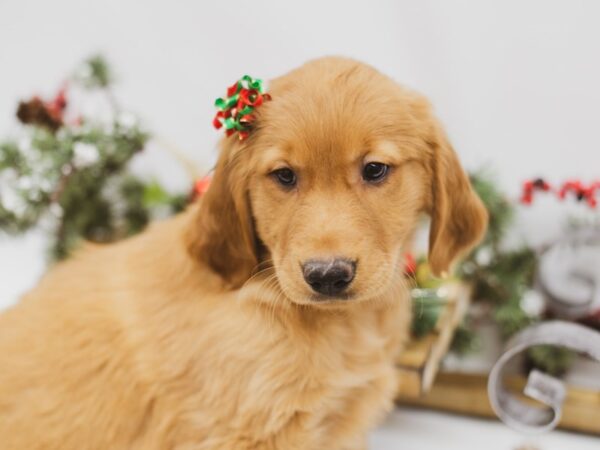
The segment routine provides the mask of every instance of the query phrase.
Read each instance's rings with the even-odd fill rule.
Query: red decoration
[[[417,268],[417,264],[416,260],[414,256],[411,252],[409,252],[404,254],[404,274],[408,276],[414,276],[416,273]]]
[[[263,92],[263,81],[246,75],[231,86],[227,88],[227,97],[223,98],[218,98],[215,102],[215,106],[218,110],[212,122],[213,126],[217,129],[224,127],[228,137],[237,132],[240,140],[247,138],[251,128],[251,124],[255,119],[254,113],[255,109],[271,98],[268,93]]]
[[[533,197],[534,192],[540,190],[546,192],[550,191],[551,189],[550,185],[547,182],[540,178],[528,181],[523,184],[523,192],[521,198],[521,202],[528,205],[532,203]]]
[[[552,192],[561,200],[566,199],[569,194],[573,194],[578,201],[585,201],[589,207],[594,208],[599,204],[595,193],[600,190],[600,180],[587,185],[578,180],[570,180],[565,182],[559,187],[553,187],[543,179],[539,178],[538,179],[527,181],[523,184],[522,194],[520,200],[524,205],[530,205],[533,203],[534,193],[539,191],[546,192]]]
[[[45,127],[55,132],[64,125],[63,118],[63,113],[67,106],[66,91],[66,87],[63,87],[51,101],[45,101],[36,95],[27,101],[20,102],[16,115],[21,122],[25,124],[32,124]]]
[[[196,199],[205,194],[209,187],[213,176],[208,175],[200,179],[195,182],[193,188],[191,195],[192,201]]]
[[[49,113],[57,120],[62,121],[63,117],[63,113],[67,105],[66,94],[66,88],[62,87],[56,95],[54,99],[45,103],[46,108]]]

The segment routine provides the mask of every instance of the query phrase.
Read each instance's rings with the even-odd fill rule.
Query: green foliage
[[[103,92],[112,106],[112,119],[100,121],[92,117],[85,117],[71,124],[65,122],[62,110],[58,112],[60,126],[55,130],[33,120],[24,126],[20,136],[0,143],[0,231],[13,234],[22,233],[35,226],[42,225],[51,232],[50,253],[52,259],[63,259],[83,239],[95,242],[109,242],[142,231],[156,210],[167,208],[169,213],[182,209],[185,203],[182,196],[174,196],[165,191],[154,181],[148,182],[130,173],[128,167],[130,160],[143,149],[149,137],[147,131],[140,127],[136,118],[118,108],[110,91],[112,77],[108,64],[98,55],[86,61],[78,71],[75,80],[87,89]],[[51,108],[46,102],[42,108]]]
[[[515,250],[506,250],[501,247],[506,231],[512,223],[514,215],[514,209],[503,193],[498,188],[491,177],[483,173],[471,174],[471,180],[474,188],[482,200],[489,213],[489,223],[487,232],[482,242],[460,266],[459,271],[461,277],[472,283],[474,288],[473,296],[476,300],[491,302],[494,307],[493,316],[500,329],[502,335],[507,338],[530,324],[531,320],[521,307],[521,300],[527,290],[531,288],[536,268],[537,257],[531,248],[524,246]]]
[[[568,348],[546,345],[541,345],[530,348],[527,352],[527,363],[531,368],[535,368],[548,374],[557,377],[564,375],[567,370],[573,363],[576,357],[575,353]]]
[[[510,300],[496,307],[493,313],[493,317],[499,329],[501,336],[505,339],[507,339],[533,323],[534,323],[534,319],[528,316],[519,305],[515,298]]]
[[[532,320],[521,307],[521,300],[526,291],[532,286],[536,263],[535,253],[529,248],[524,246],[515,250],[503,250],[502,245],[505,234],[512,223],[514,215],[514,208],[497,186],[492,177],[484,173],[475,173],[470,176],[472,184],[488,210],[489,218],[488,230],[482,242],[461,264],[458,271],[460,277],[473,284],[473,298],[479,301],[485,301],[493,304],[493,318],[497,324],[503,337],[507,338],[530,324]],[[467,340],[466,335],[469,331],[469,326],[464,326],[460,340],[456,340],[452,348],[459,354],[470,347],[460,344]]]
[[[513,207],[506,197],[498,188],[492,177],[484,172],[470,174],[471,184],[483,202],[487,209],[489,216],[489,220],[488,229],[483,241],[480,246],[484,248],[490,246],[494,249],[498,249],[508,228],[512,222],[514,215],[514,211]]]
[[[456,328],[451,345],[452,352],[462,355],[467,354],[480,349],[481,347],[481,340],[474,331],[472,325],[468,319],[466,319]]]
[[[427,289],[415,288],[411,293],[412,298],[413,316],[411,330],[413,337],[418,338],[423,337],[434,329],[438,321],[444,301],[439,297],[437,289]]]
[[[534,251],[526,245],[516,249],[503,249],[503,243],[506,232],[511,225],[514,217],[514,208],[490,176],[483,173],[471,174],[471,183],[488,210],[490,220],[487,233],[481,244],[466,258],[459,268],[459,275],[473,284],[473,298],[477,301],[489,302],[492,306],[492,317],[504,340],[543,318],[530,316],[522,307],[522,300],[528,290],[532,289],[536,270],[537,258]],[[532,349],[528,354],[528,360],[532,367],[553,374],[564,373],[571,363],[575,354],[567,349],[543,346]],[[466,324],[456,335],[451,349],[460,355],[474,348],[466,343],[476,340],[475,332]]]
[[[86,60],[85,62],[75,74],[75,79],[84,86],[88,88],[108,88],[111,84],[113,80],[113,76],[110,67],[104,58],[100,55],[94,55]]]

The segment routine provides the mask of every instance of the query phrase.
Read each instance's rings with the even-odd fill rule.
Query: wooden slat
[[[494,418],[496,417],[489,402],[487,390],[487,376],[478,374],[448,373],[443,372],[438,374],[435,383],[429,392],[419,398],[412,395],[405,395],[401,386],[398,402],[403,404],[445,411],[462,414]],[[564,429],[600,435],[600,392],[574,387],[569,387],[563,407],[563,414],[559,427]],[[506,383],[507,387],[515,392],[521,393],[526,381],[524,377],[514,376],[516,377],[508,377]]]

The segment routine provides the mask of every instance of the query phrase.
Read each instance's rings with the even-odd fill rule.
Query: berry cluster
[[[58,130],[63,124],[63,113],[67,105],[66,94],[66,89],[62,88],[52,100],[48,101],[43,101],[40,97],[36,96],[27,101],[21,102],[18,107],[17,116],[22,123],[27,124],[31,124],[45,127],[54,132]]]
[[[532,204],[535,192],[547,192],[554,193],[559,199],[564,200],[571,194],[578,202],[585,202],[590,208],[595,208],[598,203],[597,194],[600,190],[600,181],[593,182],[586,185],[586,184],[578,180],[570,180],[563,183],[559,186],[553,186],[541,178],[527,181],[523,184],[521,199],[521,203],[528,205]]]

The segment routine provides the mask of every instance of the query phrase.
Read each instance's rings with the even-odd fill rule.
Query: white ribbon
[[[495,364],[488,379],[488,394],[493,410],[503,422],[515,430],[525,433],[539,433],[551,430],[557,426],[561,418],[563,401],[566,395],[566,388],[561,380],[535,370],[530,373],[524,391],[525,395],[538,401],[547,406],[539,408],[529,405],[507,391],[503,384],[502,377],[505,364],[518,354],[530,347],[538,345],[547,345],[562,346],[581,353],[600,362],[600,333],[584,326],[573,323],[560,321],[550,321],[529,327],[516,335],[508,342],[506,351]]]
[[[600,309],[600,230],[596,228],[583,228],[573,230],[542,253],[539,258],[539,266],[537,276],[538,284],[549,302],[549,307],[559,316],[563,318],[574,319],[582,318]]]

